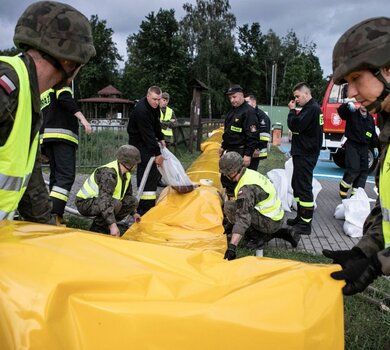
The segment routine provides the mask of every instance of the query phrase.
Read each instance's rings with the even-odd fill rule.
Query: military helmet
[[[131,168],[135,165],[141,162],[141,158],[140,151],[135,147],[131,145],[122,145],[117,151],[116,157],[118,161],[118,162],[123,163],[126,167]]]
[[[225,175],[234,174],[232,173],[239,172],[243,167],[243,160],[242,156],[238,153],[233,151],[234,152],[228,152],[226,153],[220,158],[219,163],[219,168],[221,173]]]
[[[390,18],[386,17],[378,17],[364,20],[352,27],[343,34],[335,45],[333,52],[333,79],[336,84],[343,83],[345,76],[354,71],[364,69],[376,69],[390,65],[390,37],[389,33],[390,25]]]
[[[14,41],[15,45],[22,50],[31,47],[50,55],[58,60],[68,60],[76,63],[83,64],[87,63],[96,53],[93,43],[92,31],[91,26],[87,18],[77,10],[69,5],[53,1],[40,1],[32,4],[26,9],[19,19],[15,28]]]

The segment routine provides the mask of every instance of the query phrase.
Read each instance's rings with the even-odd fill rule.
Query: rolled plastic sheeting
[[[222,204],[220,196],[218,192],[214,187],[208,186],[200,186],[190,193],[180,194],[168,186],[160,195],[157,205],[142,216],[141,221],[132,225],[121,238],[124,239],[134,240],[144,242],[196,250],[213,250],[222,253],[226,250],[227,246],[226,239],[222,225],[223,215],[221,206]]]
[[[292,261],[250,257],[227,261],[218,253],[207,251],[202,252],[122,240],[107,236],[51,226],[9,221],[0,221],[0,349],[70,349],[75,350],[120,349],[197,349],[283,349],[334,350],[343,349],[343,313],[341,287],[343,282],[333,280],[329,274],[339,268],[334,265],[315,265]]]

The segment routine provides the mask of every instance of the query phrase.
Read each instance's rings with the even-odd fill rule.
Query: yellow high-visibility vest
[[[390,153],[388,148],[383,165],[380,171],[379,186],[379,193],[380,199],[383,218],[382,221],[382,226],[384,239],[385,247],[386,248],[390,246],[390,193],[389,189],[390,183]]]
[[[120,200],[122,200],[130,184],[131,179],[131,175],[128,171],[126,174],[126,180],[124,189],[122,194],[122,177],[120,173],[118,161],[116,160],[107,164],[100,167],[100,168],[104,167],[111,168],[115,170],[117,174],[117,183],[113,194],[113,198]],[[86,180],[81,188],[77,193],[77,197],[84,199],[98,197],[99,193],[99,187],[95,179],[95,173],[98,167]]]
[[[234,191],[235,199],[237,199],[237,195],[242,187],[246,185],[257,185],[263,189],[269,196],[264,200],[259,202],[255,205],[255,209],[261,214],[265,216],[270,218],[275,221],[278,221],[282,219],[284,215],[281,202],[277,194],[276,190],[274,186],[268,178],[261,174],[256,171],[250,169],[246,169],[244,175],[240,179]]]
[[[173,110],[169,107],[167,105],[166,109],[165,114],[163,113],[161,109],[160,110],[160,122],[167,122],[171,120],[173,114]],[[173,136],[173,132],[171,128],[165,128],[167,129],[162,129],[162,133],[166,136],[171,137]]]
[[[27,69],[21,58],[17,56],[11,57],[5,57],[1,56],[0,60],[7,63],[12,66],[18,75],[19,83],[19,88],[18,105],[12,130],[5,144],[0,147],[0,220],[7,219],[13,219],[15,212],[22,197],[26,189],[33,170],[37,152],[39,136],[38,138],[38,131],[31,142],[32,116],[30,81]]]

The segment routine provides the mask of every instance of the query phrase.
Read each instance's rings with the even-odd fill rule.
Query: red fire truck
[[[337,109],[346,97],[345,90],[346,84],[342,85],[337,85],[331,80],[327,88],[322,105],[322,111],[324,119],[324,123],[323,128],[324,136],[322,149],[326,149],[330,151],[330,159],[333,159],[334,163],[341,168],[345,168],[345,152],[343,147],[344,139],[343,141],[345,126],[345,121],[341,119],[337,112]],[[368,154],[370,172],[375,169],[378,159],[374,157],[374,153],[372,149],[369,149]],[[376,115],[373,115],[373,116],[376,121]]]

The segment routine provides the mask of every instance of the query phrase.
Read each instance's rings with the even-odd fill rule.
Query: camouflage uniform
[[[274,234],[281,228],[283,220],[275,221],[261,214],[255,209],[255,205],[259,202],[265,200],[269,195],[260,187],[256,185],[245,185],[240,190],[235,201],[226,201],[224,205],[224,212],[230,222],[234,224],[232,232],[244,235],[247,230],[252,226],[257,232],[259,236],[258,238],[262,238],[266,242],[272,239]]]
[[[99,197],[84,199],[76,197],[76,206],[80,213],[85,216],[95,216],[94,222],[91,228],[94,231],[108,234],[109,230],[108,226],[123,219],[128,215],[134,213],[138,203],[136,198],[132,194],[132,188],[131,183],[121,201],[112,197],[117,183],[117,175],[115,169],[104,167],[96,169],[95,176],[95,180],[99,188]],[[123,181],[123,186],[125,182]]]
[[[18,210],[24,220],[43,223],[50,223],[52,205],[42,176],[41,167],[39,160],[39,149],[37,152],[37,159],[35,163],[33,171],[26,190],[18,206]],[[12,92],[8,93],[6,89],[0,88],[0,146],[3,146],[7,140],[13,127],[14,120],[18,106],[19,82],[18,76],[12,67],[6,63],[0,61],[0,77],[6,77],[11,80],[15,88]],[[35,136],[39,131],[42,121],[42,116],[40,112],[40,97],[35,66],[33,62],[28,55],[22,55],[21,57],[26,66],[29,76],[31,90],[32,104],[32,117],[31,140],[33,140]]]
[[[374,207],[364,223],[363,232],[363,236],[356,246],[358,247],[369,257],[379,252],[378,257],[382,265],[382,270],[384,274],[389,275],[390,273],[390,247],[384,250],[384,241],[382,225],[382,219],[383,219],[380,202],[380,199],[378,198]],[[390,166],[383,164],[390,142],[390,113],[381,112],[379,115],[379,126],[381,130],[379,137],[382,152],[380,161],[380,165],[377,170],[376,182],[378,187],[380,169],[384,166]]]

